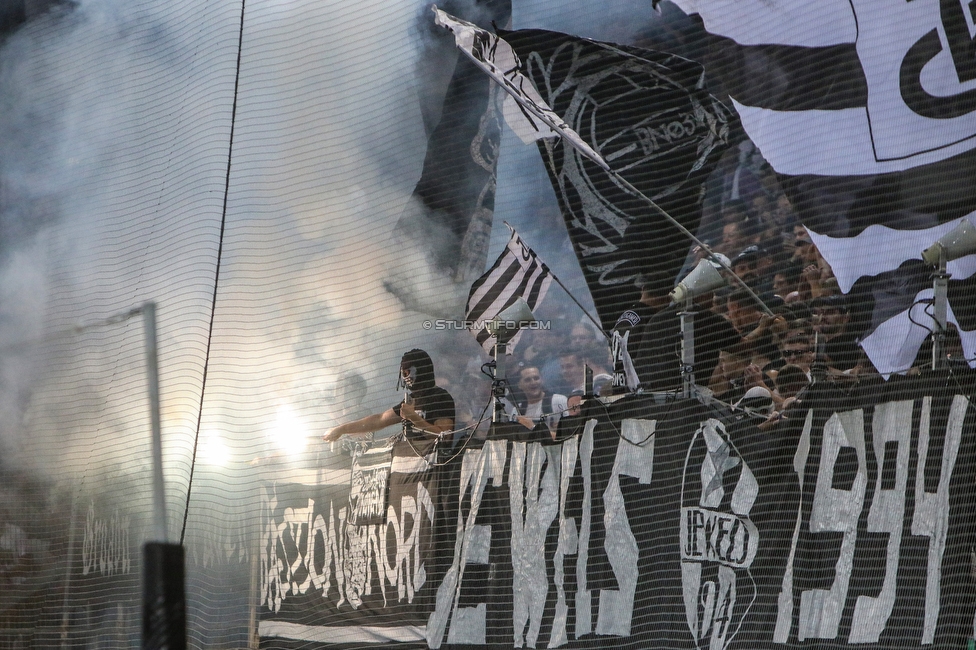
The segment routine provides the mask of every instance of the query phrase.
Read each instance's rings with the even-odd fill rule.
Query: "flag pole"
[[[769,316],[775,315],[762,299],[740,278],[732,271],[731,267],[720,258],[704,243],[673,217],[614,170],[609,165],[599,154],[577,141],[578,138],[569,137],[565,132],[565,128],[544,114],[534,109],[530,103],[516,93],[507,84],[495,81],[521,106],[543,122],[561,136],[562,140],[603,169],[623,188],[644,201],[656,214],[664,218],[704,251],[707,257],[729,273],[736,283],[740,285]],[[462,48],[458,49],[478,64],[478,59]]]
[[[667,220],[701,249],[712,262],[717,264],[729,273],[734,282],[747,292],[766,314],[774,316],[773,312],[748,284],[736,275],[728,264],[715,254],[713,250],[693,234],[683,225],[609,166],[598,154],[593,154],[578,146],[574,139],[563,136],[561,129],[556,125],[547,120],[544,115],[536,115],[541,119],[551,128],[562,136],[562,140],[602,168],[621,186],[626,190],[642,200],[658,215]]]
[[[560,280],[555,274],[551,274],[551,276],[558,285],[583,312],[586,317],[593,323],[609,342],[612,342],[612,338],[608,332],[604,330],[603,325],[596,320],[583,306]]]
[[[608,173],[625,189],[638,197],[648,204],[656,214],[665,218],[681,232],[690,239],[705,252],[706,256],[714,263],[716,263],[729,273],[736,283],[748,293],[767,315],[774,316],[773,312],[745,281],[738,277],[727,263],[715,254],[710,247],[699,239],[679,222],[615,171],[607,168]],[[572,140],[563,138],[565,142],[576,148]],[[588,153],[581,149],[577,149],[581,153],[589,158]]]
[[[543,122],[573,148],[604,170],[624,189],[643,200],[657,215],[665,218],[683,234],[700,247],[709,259],[728,272],[737,284],[741,286],[768,315],[774,315],[768,306],[745,282],[734,273],[729,265],[723,261],[705,244],[679,222],[610,167],[600,154],[594,150],[540,98],[541,105],[523,94],[508,77],[514,72],[514,77],[524,78],[518,70],[519,62],[515,56],[515,69],[500,70],[491,59],[480,58],[467,46],[461,45],[460,34],[449,22],[465,30],[473,30],[495,39],[494,45],[504,44],[507,49],[512,49],[502,38],[445,14],[433,6],[436,23],[454,31],[457,48],[492,79],[519,104],[521,108]],[[535,92],[534,86],[527,81]]]

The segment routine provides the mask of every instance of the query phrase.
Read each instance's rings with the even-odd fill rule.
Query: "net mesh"
[[[168,540],[184,547],[188,644],[200,648],[432,647],[879,648],[965,647],[974,635],[972,378],[967,359],[976,356],[969,258],[949,262],[949,329],[932,371],[933,273],[918,254],[973,210],[969,66],[958,56],[962,19],[951,12],[904,19],[928,29],[896,38],[928,45],[938,92],[904,86],[904,104],[942,129],[869,103],[889,90],[868,65],[875,32],[848,37],[851,10],[869,26],[882,22],[861,6],[811,17],[829,35],[766,34],[760,8],[730,27],[706,12],[692,18],[670,3],[581,8],[562,2],[451,1],[444,9],[481,26],[528,30],[505,33],[538,91],[627,181],[628,187],[553,138],[526,147],[504,123],[504,97],[417,2],[81,2],[0,6],[0,623],[0,648],[123,648],[141,643],[143,544],[154,539],[150,410],[143,303],[156,303]],[[535,274],[518,289],[553,278],[496,379],[499,407],[492,400],[494,362],[469,330],[468,289],[488,268],[511,281],[517,262]],[[694,314],[695,357],[682,356],[683,324],[667,293],[702,260],[719,258],[724,283],[679,306]],[[870,116],[868,146],[852,135],[839,155],[830,129],[802,119],[859,111]],[[429,351],[439,389],[403,386],[402,354],[415,347]],[[638,188],[698,236],[696,245],[633,193]],[[513,288],[494,278],[490,303],[500,306]],[[335,427],[358,420],[360,429],[324,442]]]

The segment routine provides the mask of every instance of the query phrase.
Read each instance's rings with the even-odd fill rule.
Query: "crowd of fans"
[[[699,236],[763,302],[762,306],[738,283],[731,280],[725,288],[697,298],[695,381],[717,400],[763,414],[765,427],[774,427],[802,397],[814,380],[848,382],[876,373],[849,328],[851,312],[832,271],[799,220],[770,167],[748,142],[725,157],[708,181]],[[508,363],[513,402],[525,404],[526,377],[537,378],[543,394],[564,399],[591,389],[597,394],[621,391],[612,379],[616,360],[611,358],[609,339],[569,305],[553,316],[551,329],[527,332]],[[659,295],[642,297],[645,334],[631,332],[631,347],[643,391],[669,391],[680,386],[680,339],[675,308]],[[462,396],[458,404],[459,425],[477,421],[487,397],[486,381],[480,371],[481,361],[454,359],[460,379],[442,381],[455,396]],[[696,247],[690,252],[685,274],[707,255]],[[585,368],[592,369],[592,384],[586,385]],[[640,341],[641,354],[635,354],[634,341]]]
[[[699,237],[715,251],[728,259],[731,270],[759,296],[772,316],[735,282],[711,295],[708,310],[727,319],[741,338],[741,344],[721,351],[719,361],[710,377],[696,378],[720,400],[736,405],[748,396],[749,403],[769,412],[769,426],[780,420],[815,378],[837,381],[852,380],[875,371],[848,328],[851,312],[830,267],[800,223],[770,167],[745,142],[732,165],[727,164],[714,181],[723,187],[714,200],[707,204]],[[695,261],[704,257],[703,251],[694,250]]]

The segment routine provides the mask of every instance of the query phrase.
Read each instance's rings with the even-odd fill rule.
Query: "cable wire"
[[[211,304],[211,312],[209,321],[197,419],[196,423],[184,512],[179,543],[182,547],[184,542],[191,497],[192,487],[200,433],[205,393],[206,389],[214,324],[226,224],[227,211],[238,100],[244,29],[244,21],[246,0],[242,0],[241,5],[238,46],[227,159],[225,182],[214,276],[214,283]]]

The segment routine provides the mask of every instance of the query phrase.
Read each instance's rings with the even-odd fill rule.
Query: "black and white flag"
[[[713,38],[714,69],[733,100],[745,130],[778,174],[802,221],[833,270],[841,288],[862,311],[856,324],[862,345],[879,371],[886,374],[909,368],[934,322],[924,301],[932,298],[930,271],[919,258],[920,252],[963,219],[976,216],[976,73],[971,10],[956,0],[925,0],[888,4],[861,0],[808,3],[792,0],[731,2],[711,0],[675,0],[686,13],[698,13]],[[971,299],[976,260],[967,257],[950,264],[949,318],[959,329],[966,358],[976,358],[976,310]]]
[[[489,333],[484,325],[521,297],[533,311],[542,301],[553,279],[551,271],[521,239],[510,225],[512,232],[509,242],[492,267],[472,285],[467,301],[466,320],[474,322],[472,331],[485,352],[491,354],[497,338]],[[510,342],[510,349],[516,344],[521,331]]]
[[[464,288],[484,272],[488,261],[488,251],[494,211],[497,159],[500,146],[501,92],[468,57],[458,56],[452,43],[437,29],[419,61],[423,74],[418,77],[418,91],[429,132],[422,173],[396,224],[393,235],[405,258],[415,261],[410,264],[398,264],[389,269],[383,285],[409,309],[433,315],[455,318],[460,310]],[[483,24],[509,24],[512,0],[474,0],[465,4],[465,11]],[[452,61],[456,57],[449,80],[443,78],[444,70]]]
[[[673,54],[595,41],[544,30],[522,30],[500,33],[522,61],[522,69],[555,112],[613,166],[612,174],[592,163],[564,141],[540,140],[539,146],[577,257],[604,329],[610,331],[622,313],[641,298],[641,287],[656,295],[666,295],[673,287],[692,243],[674,224],[648,210],[647,202],[619,181],[623,179],[691,232],[697,231],[701,216],[702,185],[726,147],[733,112],[703,89],[704,70],[700,64]]]
[[[542,138],[561,136],[577,150],[604,169],[609,169],[606,161],[546,103],[528,78],[521,73],[521,62],[512,47],[500,37],[463,20],[454,17],[440,10],[434,6],[435,23],[449,29],[454,33],[457,47],[497,83],[520,108],[516,109],[509,103],[504,110],[505,117],[511,128],[526,142]]]

